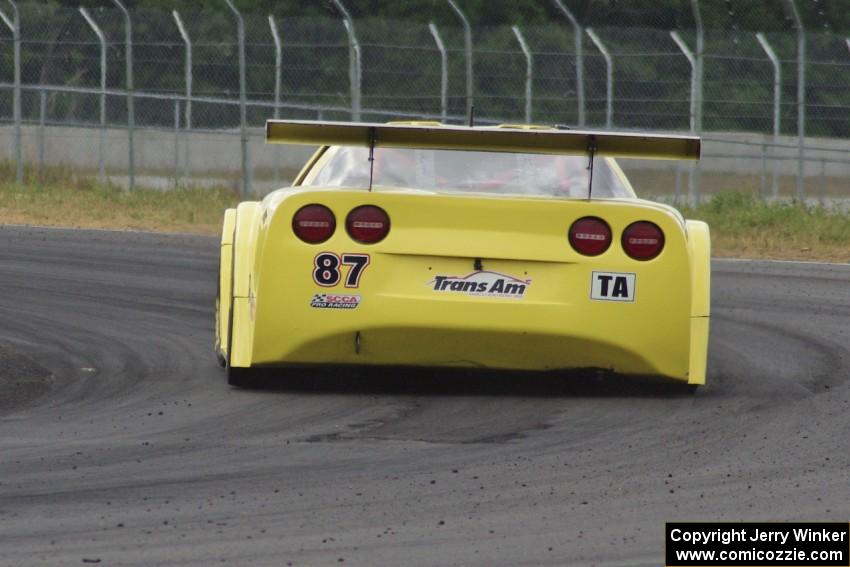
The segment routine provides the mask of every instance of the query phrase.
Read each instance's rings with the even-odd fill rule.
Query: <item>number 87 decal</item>
[[[344,253],[340,256],[331,252],[323,252],[316,255],[314,261],[313,280],[318,285],[324,287],[335,287],[341,279],[341,266],[349,266],[344,280],[346,288],[358,288],[363,271],[370,264],[370,255],[364,254]]]

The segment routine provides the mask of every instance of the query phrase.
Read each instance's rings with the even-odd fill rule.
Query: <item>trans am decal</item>
[[[428,283],[435,292],[464,294],[472,296],[522,299],[531,283],[530,279],[525,280],[508,275],[490,271],[477,271],[465,276],[449,276],[437,275]]]
[[[357,308],[361,301],[361,295],[337,294],[315,294],[310,302],[310,306],[314,308],[329,309],[353,309]]]

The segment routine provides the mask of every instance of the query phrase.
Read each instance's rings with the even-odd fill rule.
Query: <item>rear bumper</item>
[[[611,316],[612,309],[621,305],[592,305],[585,308],[523,303],[494,306],[488,302],[474,304],[435,300],[372,297],[353,310],[315,310],[304,317],[287,317],[284,310],[278,317],[257,315],[251,365],[268,366],[294,364],[337,364],[483,368],[538,371],[584,368],[598,368],[625,374],[655,375],[700,384],[704,377],[691,376],[692,336],[698,342],[701,328],[707,333],[708,318],[664,317],[665,325],[623,314]],[[236,309],[250,317],[248,300],[236,299]],[[304,326],[290,324],[297,320],[310,321]],[[378,303],[373,310],[368,309],[369,303]],[[501,313],[501,317],[493,318],[493,311]]]

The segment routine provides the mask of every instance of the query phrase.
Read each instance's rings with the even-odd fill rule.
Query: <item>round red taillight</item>
[[[612,235],[611,230],[606,222],[596,217],[584,217],[574,222],[570,228],[568,235],[569,241],[573,248],[581,254],[589,256],[594,256],[604,253],[609,247],[612,240]]]
[[[292,225],[293,230],[297,237],[303,241],[310,244],[318,244],[327,241],[334,233],[336,226],[336,221],[333,212],[325,206],[317,204],[312,204],[301,207],[296,213],[293,218]]]
[[[390,219],[386,212],[377,206],[365,205],[353,209],[348,215],[346,221],[346,228],[348,233],[352,239],[358,242],[366,244],[376,243],[384,239],[388,234],[390,227]]]
[[[658,226],[648,221],[640,221],[630,224],[624,231],[622,237],[622,245],[625,252],[632,258],[638,260],[649,260],[658,256],[661,252],[664,246],[664,234]]]

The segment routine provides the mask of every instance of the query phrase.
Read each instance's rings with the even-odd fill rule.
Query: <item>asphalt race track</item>
[[[482,376],[440,372],[331,373],[261,390],[244,391],[228,388],[211,350],[217,252],[216,239],[188,236],[3,227],[0,236],[0,566],[117,565],[662,565],[665,520],[849,520],[850,512],[850,265],[717,261],[714,268],[709,384],[695,395],[615,380],[513,375]]]

